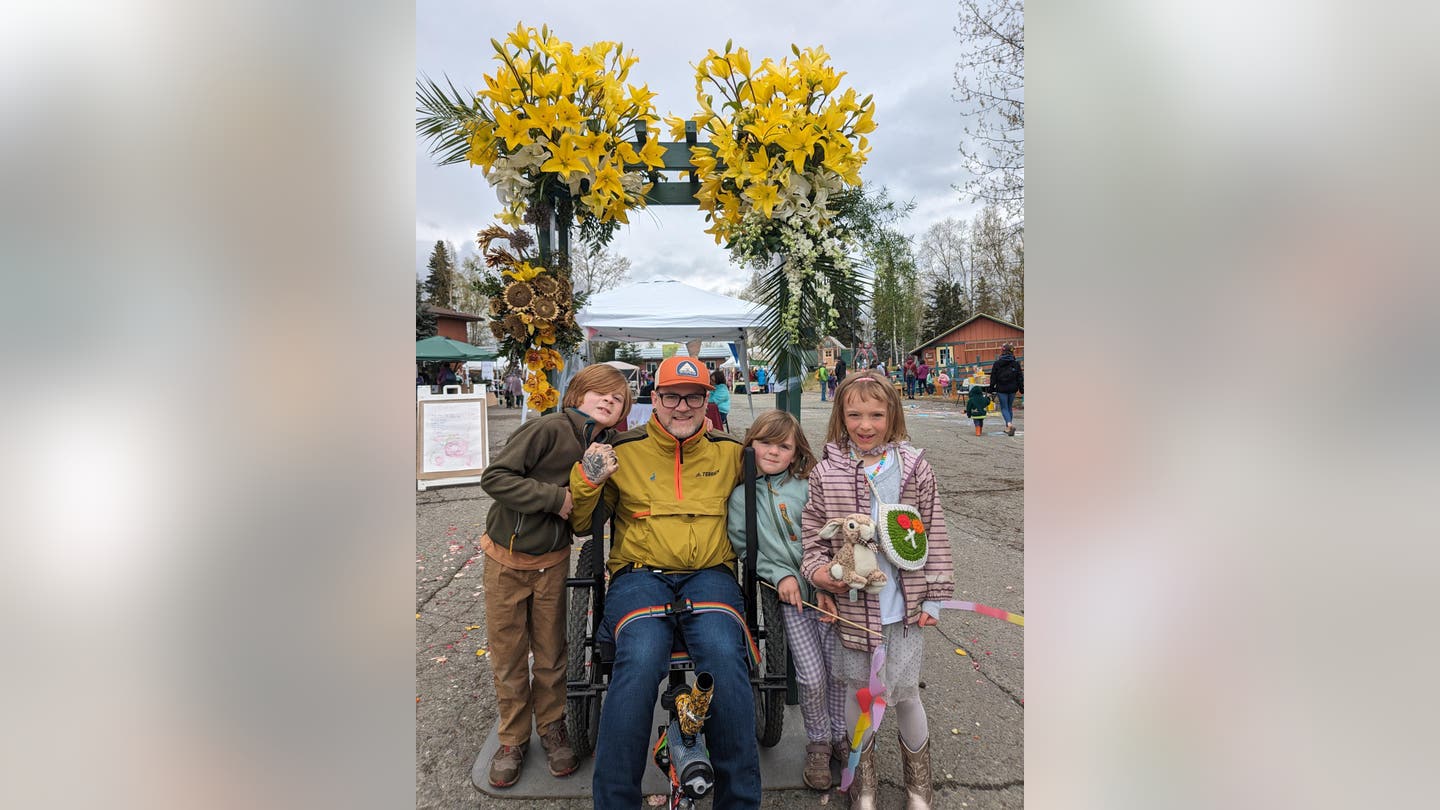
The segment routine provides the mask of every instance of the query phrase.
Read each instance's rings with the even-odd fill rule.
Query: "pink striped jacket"
[[[953,560],[933,469],[923,458],[923,450],[902,442],[899,446],[901,462],[901,502],[917,507],[929,532],[929,554],[926,565],[919,571],[899,571],[907,624],[917,624],[923,600],[945,601],[954,598]],[[848,442],[843,440],[825,445],[824,456],[809,475],[809,497],[802,513],[802,537],[804,552],[801,564],[801,574],[813,582],[813,574],[824,565],[829,565],[839,546],[839,539],[825,540],[819,537],[819,531],[829,519],[852,513],[870,514],[872,495],[861,464],[849,457]],[[846,595],[834,596],[841,617],[877,631],[881,631],[880,612],[877,596],[859,592],[854,602]],[[840,623],[836,623],[843,645],[857,650],[871,651],[880,644],[880,639]]]

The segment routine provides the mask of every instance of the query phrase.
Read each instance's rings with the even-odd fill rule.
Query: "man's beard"
[[[692,419],[689,426],[682,426],[672,421],[672,426],[666,428],[676,440],[682,440],[687,439],[699,432],[703,426],[703,422],[698,419]],[[678,432],[682,430],[689,431],[684,433]]]

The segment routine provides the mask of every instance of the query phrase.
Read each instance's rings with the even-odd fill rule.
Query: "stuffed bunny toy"
[[[853,591],[858,589],[874,595],[882,590],[887,581],[886,575],[878,568],[877,559],[878,546],[875,540],[875,526],[870,517],[859,513],[853,513],[846,516],[829,520],[819,532],[821,538],[829,540],[840,534],[841,548],[834,556],[829,572],[833,578],[846,584]]]

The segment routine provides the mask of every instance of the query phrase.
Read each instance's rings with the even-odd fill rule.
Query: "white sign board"
[[[417,484],[420,489],[441,484],[478,482],[479,475],[488,464],[488,416],[486,398],[484,392],[476,394],[429,397],[417,402]]]

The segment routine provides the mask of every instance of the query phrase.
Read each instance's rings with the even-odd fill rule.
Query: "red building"
[[[1023,361],[1024,331],[1021,327],[986,314],[977,314],[911,351],[911,354],[919,354],[927,365],[949,370],[978,364],[986,371],[1000,353],[1002,344],[1013,343],[1015,356]]]
[[[436,317],[437,335],[464,343],[470,343],[470,338],[467,331],[467,324],[473,322],[480,322],[485,320],[478,316],[444,307],[432,305],[427,305],[428,310]]]

